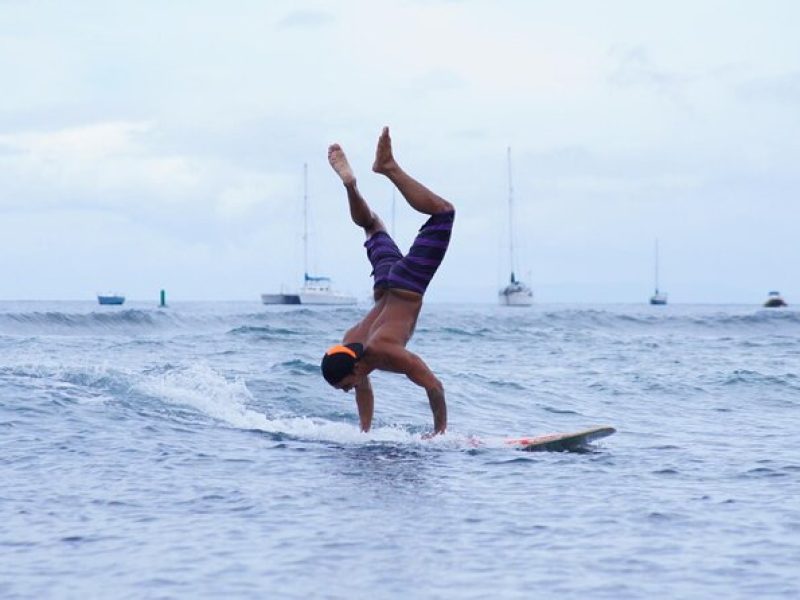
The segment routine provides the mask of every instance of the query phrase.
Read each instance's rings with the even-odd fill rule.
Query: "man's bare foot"
[[[393,156],[391,144],[391,140],[388,127],[384,127],[378,141],[375,160],[371,170],[380,174],[386,174],[399,167]]]
[[[334,170],[340,177],[345,185],[347,185],[355,183],[356,179],[345,154],[339,144],[333,144],[329,146],[328,153],[328,159],[330,164]]]

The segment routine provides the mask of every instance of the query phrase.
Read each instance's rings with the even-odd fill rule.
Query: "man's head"
[[[331,386],[348,391],[357,383],[356,378],[356,367],[364,352],[362,344],[356,343],[342,345],[336,345],[328,349],[322,359],[321,364],[322,375]]]

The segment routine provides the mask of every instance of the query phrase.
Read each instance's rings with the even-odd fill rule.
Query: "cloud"
[[[247,174],[220,192],[216,204],[216,211],[218,215],[229,221],[243,219],[253,214],[256,209],[268,203],[271,198],[281,197],[292,187],[292,182],[280,177],[261,175]],[[276,210],[275,218],[281,212]],[[275,209],[275,204],[271,202],[271,207]]]
[[[159,154],[153,140],[156,130],[154,123],[117,121],[98,123],[46,132],[22,132],[0,135],[0,148],[5,149],[0,155],[0,183],[16,191],[15,195],[4,195],[2,202],[7,204],[21,202],[27,206],[57,204],[68,198],[79,198],[83,202],[100,206],[115,204],[127,204],[133,196],[140,203],[148,198],[173,201],[186,197],[199,186],[201,171],[187,157]]]
[[[326,12],[302,10],[296,10],[291,12],[284,17],[277,23],[277,27],[281,29],[296,28],[314,28],[327,25],[335,21],[334,16]]]
[[[783,103],[795,105],[800,101],[800,71],[794,71],[772,77],[754,78],[739,85],[737,90],[741,96],[747,99],[777,101]]]
[[[691,77],[667,70],[658,66],[650,57],[647,49],[641,45],[630,47],[613,46],[609,52],[612,58],[616,60],[615,68],[608,76],[608,81],[617,86],[624,88],[645,87],[653,90],[661,95],[673,97],[675,100],[683,91],[684,86],[691,81]]]
[[[152,124],[145,122],[122,122],[101,123],[47,132],[24,132],[0,135],[0,144],[17,153],[40,157],[45,160],[61,160],[69,158],[80,160],[89,160],[107,156],[133,153],[141,148],[136,137],[152,130]]]
[[[466,88],[468,84],[466,80],[453,70],[447,69],[432,69],[414,78],[412,84],[413,89],[421,93],[428,93],[438,91],[451,91]]]

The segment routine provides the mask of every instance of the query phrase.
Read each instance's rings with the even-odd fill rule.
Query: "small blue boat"
[[[97,294],[98,304],[105,305],[122,305],[125,300],[125,296],[120,295],[116,294]]]

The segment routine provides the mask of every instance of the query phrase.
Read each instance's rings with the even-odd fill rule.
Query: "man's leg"
[[[328,150],[328,160],[334,170],[340,177],[346,189],[351,217],[353,222],[364,229],[368,239],[373,236],[376,232],[385,231],[385,226],[379,217],[370,208],[358,190],[356,179],[344,153],[339,144],[332,144]]]
[[[430,215],[451,211],[455,210],[453,205],[434,193],[403,171],[393,157],[388,127],[384,127],[378,141],[375,161],[372,168],[374,172],[385,175],[397,188],[412,207],[418,211]]]

